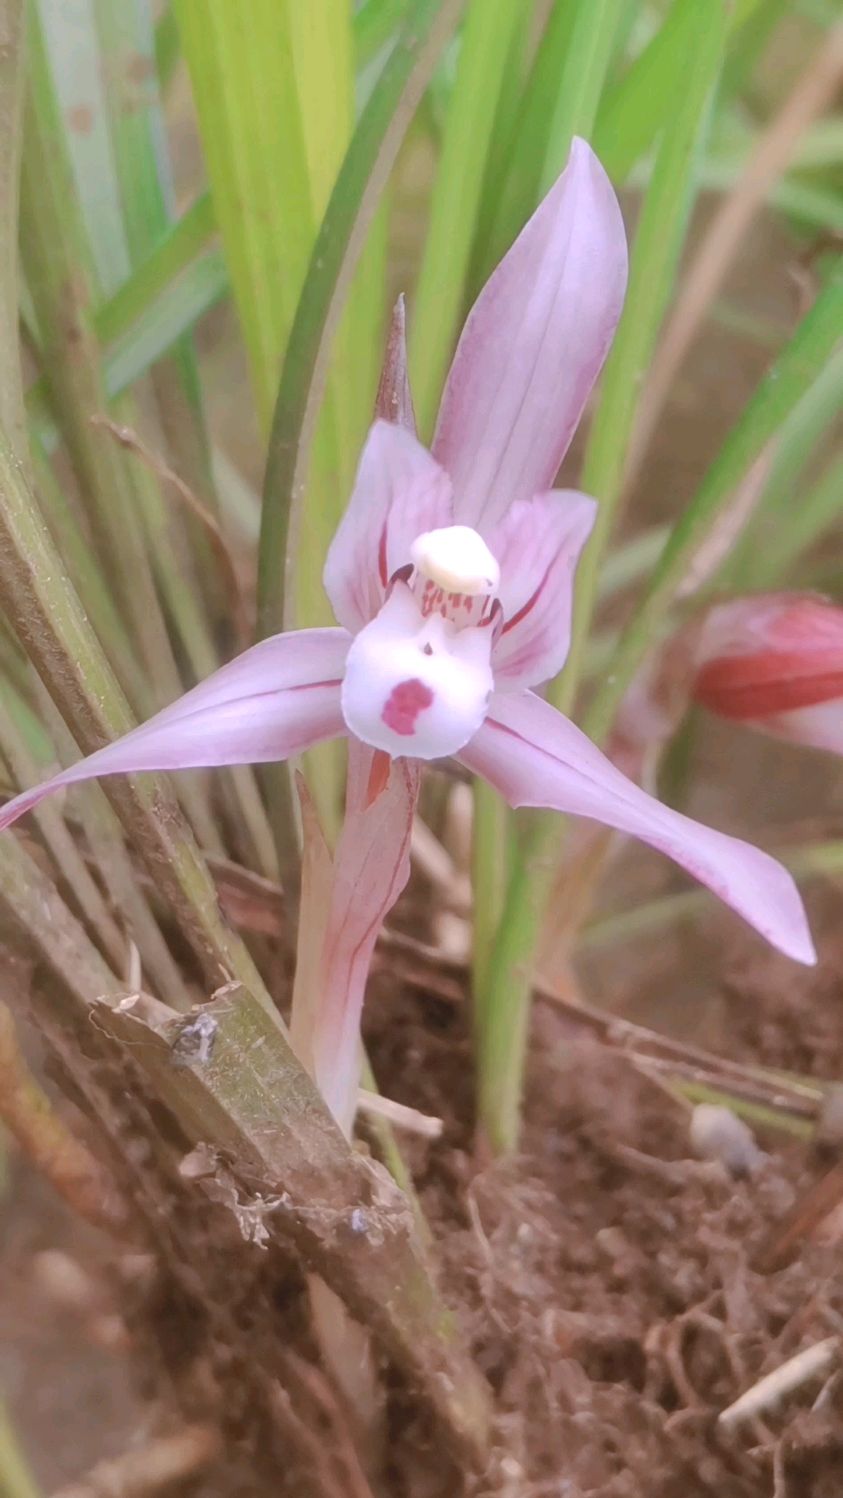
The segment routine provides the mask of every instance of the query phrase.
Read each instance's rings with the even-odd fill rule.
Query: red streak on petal
[[[380,533],[378,552],[378,570],[381,583],[384,588],[387,586],[388,579],[387,560],[387,525],[385,522]]]
[[[371,807],[385,789],[389,780],[391,761],[389,754],[381,750],[374,750],[371,762],[365,800],[365,808]]]
[[[789,653],[769,652],[753,657],[724,657],[707,662],[698,674],[694,689],[694,698],[709,710],[731,719],[758,719],[843,697],[843,668],[820,669],[818,664],[807,670],[805,659]]]
[[[538,585],[532,594],[520,609],[512,616],[506,620],[503,627],[502,634],[506,634],[528,616],[537,603],[548,583],[549,578],[556,561],[555,556],[551,561]]]
[[[394,732],[403,736],[410,736],[414,733],[416,720],[420,712],[431,706],[435,697],[431,689],[419,679],[410,679],[399,683],[394,687],[382,711],[382,721]]]

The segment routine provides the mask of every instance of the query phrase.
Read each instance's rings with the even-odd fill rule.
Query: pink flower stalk
[[[778,593],[752,596],[712,606],[700,626],[695,645],[694,699],[715,714],[771,735],[808,746],[843,754],[843,609],[817,596]]]
[[[336,866],[344,881],[328,936],[339,972],[370,953],[380,922],[408,876],[407,844],[419,763],[454,755],[465,768],[486,778],[514,806],[543,807],[587,817],[647,842],[678,862],[786,954],[807,964],[816,960],[801,900],[788,873],[764,852],[665,808],[626,778],[579,730],[532,691],[560,671],[569,646],[574,568],[595,519],[596,502],[580,493],[550,489],[611,343],[625,292],[627,257],[622,219],[611,185],[587,143],[576,140],[566,169],[487,283],[468,318],[448,376],[431,453],[405,427],[376,420],[364,447],[351,500],[330,549],[323,579],[339,625],[279,635],[257,644],[130,734],[9,803],[0,813],[2,828],[57,789],[94,776],[280,760],[326,739],[348,735],[354,747],[351,808]],[[356,1042],[357,999],[345,1004],[343,1049]],[[406,392],[395,387],[395,411],[407,411]],[[334,1098],[335,1112],[347,1115],[347,1102]],[[342,1068],[334,1053],[325,1074]]]

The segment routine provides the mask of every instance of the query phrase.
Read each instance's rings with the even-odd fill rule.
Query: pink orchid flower
[[[804,911],[790,875],[764,852],[664,807],[625,777],[580,731],[532,690],[561,670],[569,646],[574,568],[594,521],[596,502],[580,493],[550,489],[611,343],[625,292],[627,256],[622,218],[611,185],[588,145],[576,140],[566,169],[490,279],[469,316],[447,380],[431,455],[405,427],[377,420],[364,447],[351,502],[331,547],[323,577],[339,626],[281,634],[254,646],[137,729],[8,804],[0,813],[1,828],[59,788],[97,776],[279,760],[343,734],[378,751],[387,773],[368,785],[368,802],[395,780],[389,767],[451,756],[496,787],[512,806],[544,807],[589,818],[650,843],[704,883],[784,953],[807,964],[816,960]],[[406,876],[406,849],[384,875],[384,908],[396,898]]]
[[[773,736],[843,755],[843,609],[822,598],[807,594],[776,593],[751,596],[712,606],[697,629],[694,647],[693,697],[697,702],[718,715]]]

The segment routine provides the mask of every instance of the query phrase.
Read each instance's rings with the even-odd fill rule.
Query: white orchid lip
[[[495,558],[478,532],[466,525],[451,525],[426,532],[417,537],[411,548],[412,560],[419,573],[448,592],[473,597],[496,593],[500,579],[500,568]]]
[[[342,690],[342,709],[348,729],[362,741],[395,757],[407,756],[429,760],[454,754],[466,744],[483,722],[494,683],[490,660],[493,632],[488,624],[460,627],[440,613],[423,614],[413,593],[403,581],[397,581],[377,617],[357,635],[349,650]]]

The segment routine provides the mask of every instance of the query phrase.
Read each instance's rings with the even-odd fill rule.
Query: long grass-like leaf
[[[20,160],[25,76],[24,65],[24,23],[23,0],[9,0],[0,9],[0,140],[3,144],[0,150],[0,336],[0,375],[0,425],[4,425],[15,445],[22,454],[26,451],[25,419],[21,394],[20,357],[17,341],[13,334],[18,318],[17,238]]]
[[[191,79],[214,206],[251,366],[261,424],[267,427],[275,394],[280,360],[312,244],[313,216],[304,136],[293,64],[292,38],[287,0],[254,0],[245,26],[238,8],[225,0],[176,0],[175,10]]]
[[[600,500],[597,522],[578,569],[571,649],[565,670],[551,691],[554,702],[567,711],[574,702],[584,644],[590,627],[600,565],[620,496],[639,393],[669,299],[695,193],[697,165],[709,120],[712,97],[723,59],[726,13],[723,0],[695,0],[695,31],[688,36],[690,63],[675,81],[670,125],[665,129],[635,235],[626,304],[603,376],[597,410],[591,428],[582,476],[582,487]]]
[[[574,134],[591,138],[596,113],[623,13],[627,8],[627,0],[580,0],[566,52],[564,70],[559,84],[540,181],[540,195],[547,191],[565,166]]]
[[[404,134],[445,41],[458,16],[461,0],[419,0],[411,23],[401,35],[359,121],[338,178],[313,253],[285,357],[272,426],[265,479],[259,561],[259,618],[261,633],[268,634],[282,627],[293,611],[287,594],[292,558],[289,536],[296,534],[314,430],[331,343],[365,235]]]
[[[805,536],[816,536],[816,518],[806,519],[804,512],[805,469],[820,442],[839,420],[843,407],[843,350],[842,346],[831,358],[805,392],[776,437],[771,471],[754,519],[743,541],[727,561],[717,578],[718,587],[727,585],[730,591],[751,591],[767,585],[763,579],[783,575],[789,558],[805,547]]]
[[[464,297],[472,241],[482,190],[483,178],[505,67],[524,0],[500,0],[490,7],[485,0],[472,0],[463,29],[456,76],[443,131],[442,146],[431,202],[430,220],[414,303],[410,349],[410,363],[417,420],[422,437],[430,436],[444,376],[455,339]]]
[[[487,245],[478,244],[477,265],[474,290],[478,290],[513,241],[519,229],[527,219],[538,201],[541,177],[560,79],[564,74],[566,58],[578,9],[575,4],[556,4],[552,9],[542,36],[525,87],[513,136],[506,174],[494,186],[496,201]]]
[[[656,638],[690,559],[712,527],[747,470],[793,410],[805,389],[818,375],[843,340],[843,266],[839,266],[779,358],[773,364],[709,468],[697,492],[673,530],[643,596],[622,637],[609,676],[591,706],[585,722],[595,738],[604,735],[615,710],[650,642]]]
[[[120,933],[100,891],[64,821],[61,810],[53,803],[47,802],[35,812],[34,817],[46,844],[71,893],[76,906],[98,937],[115,972],[121,972],[127,956],[127,943]],[[24,704],[15,700],[8,685],[4,691],[4,710],[0,723],[0,749],[11,769],[19,788],[24,789],[38,780],[40,769],[30,750],[18,716],[26,710]]]
[[[120,209],[131,263],[143,264],[169,234],[173,194],[163,117],[156,89],[151,14],[146,0],[128,0],[116,7],[108,0],[93,0],[97,34],[91,33],[92,45],[99,39],[109,137],[113,149]],[[202,607],[203,594],[215,616],[227,590],[219,569],[219,553],[213,551],[201,523],[160,489],[160,476],[140,462],[132,469],[147,527],[149,546],[160,588],[195,678],[208,676],[220,663],[208,613]],[[183,336],[151,370],[152,399],[158,415],[158,441],[167,441],[173,466],[183,481],[203,495],[211,509],[216,508],[201,401],[198,367],[191,341]],[[277,873],[271,834],[260,804],[253,772],[242,766],[227,775],[265,874]],[[137,418],[132,406],[117,409],[118,420],[132,424]]]
[[[116,588],[151,680],[162,696],[176,694],[180,685],[150,572],[131,487],[122,460],[106,448],[90,426],[89,417],[106,404],[99,371],[99,356],[90,321],[94,296],[88,272],[84,230],[78,218],[57,106],[35,11],[30,9],[30,89],[26,113],[21,198],[22,243],[42,341],[42,354],[52,398],[75,467],[82,495],[96,520],[98,536],[106,549]]]

